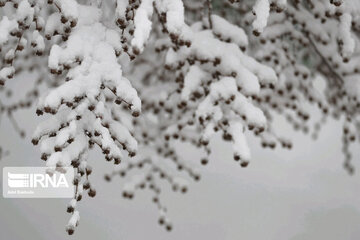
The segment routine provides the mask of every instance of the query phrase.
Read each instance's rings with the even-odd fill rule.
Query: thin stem
[[[206,2],[208,10],[208,16],[209,26],[211,30],[213,26],[211,17],[212,13],[212,5],[211,0],[206,0]]]
[[[318,49],[316,46],[316,45],[310,36],[306,35],[307,38],[317,54],[322,60],[325,65],[334,77],[335,81],[338,86],[342,86],[344,82],[344,81],[340,75],[335,71],[334,70],[330,64],[329,64],[327,60]]]

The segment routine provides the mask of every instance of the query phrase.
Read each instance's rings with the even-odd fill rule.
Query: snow
[[[233,109],[241,115],[246,117],[246,121],[245,121],[248,125],[252,125],[258,128],[266,128],[267,120],[262,110],[256,107],[246,98],[242,95],[238,94],[233,102]]]
[[[121,43],[120,36],[117,32],[111,29],[107,29],[105,34],[106,34],[105,38],[108,43],[117,51],[121,52],[122,51],[122,47]]]
[[[11,66],[12,67],[4,67],[1,69],[0,70],[0,81],[3,81],[4,82],[13,76],[15,72],[15,68]]]
[[[253,27],[255,31],[259,32],[257,33],[262,33],[264,29],[267,25],[267,21],[270,14],[270,7],[269,0],[257,0],[253,8],[253,12],[255,15],[255,19],[252,24]]]
[[[61,23],[61,16],[58,12],[54,12],[54,13],[50,15],[46,21],[45,30],[45,35],[49,35],[50,37],[54,34],[55,30],[60,29]]]
[[[77,226],[80,220],[80,216],[78,211],[74,211],[68,223],[68,228],[73,228]]]
[[[7,60],[8,60],[12,61],[15,57],[15,49],[9,49],[9,50],[5,55],[4,59]]]
[[[34,48],[36,52],[42,53],[45,49],[45,43],[44,39],[40,33],[36,30],[33,32],[31,44]]]
[[[70,20],[75,20],[79,17],[79,13],[78,4],[76,0],[55,0],[54,3],[58,5],[61,10],[62,15],[69,19]]]
[[[79,26],[88,25],[92,25],[100,21],[102,14],[101,10],[95,7],[83,5],[78,5],[79,13],[78,22]]]
[[[230,23],[224,19],[219,16],[215,15],[211,15],[212,23],[212,29],[214,33],[220,35],[222,39],[229,39],[233,42],[241,47],[246,47],[248,44],[248,39],[246,34],[244,30],[241,28],[237,26]]]
[[[128,0],[117,0],[117,4],[116,11],[117,17],[122,19],[125,20],[125,16],[126,10],[128,4]]]
[[[351,96],[355,97],[359,100],[358,101],[360,100],[360,85],[359,74],[357,74],[355,75],[346,77],[344,84],[346,86],[344,86],[347,93],[348,94]]]
[[[197,56],[198,59],[208,59],[213,61],[217,58],[222,59],[217,67],[220,71],[229,75],[235,73],[238,84],[243,88],[244,93],[250,95],[259,93],[260,87],[259,82],[266,83],[275,83],[277,78],[275,72],[270,68],[259,63],[251,57],[247,56],[241,51],[237,45],[233,44],[225,43],[215,38],[210,31],[201,31],[193,34],[192,45],[188,48],[182,47],[177,55],[171,50],[167,53],[166,60],[166,64],[173,65],[177,62],[181,61],[189,55]]]
[[[234,154],[235,156],[239,156],[241,161],[247,162],[250,161],[251,156],[249,147],[247,143],[246,138],[244,134],[244,129],[242,124],[238,121],[230,121],[228,131],[231,135],[233,140],[233,145],[232,143]]]
[[[245,3],[228,4],[225,12],[214,7],[211,13],[202,3],[177,0],[107,1],[95,1],[85,6],[74,0],[54,0],[53,4],[42,1],[17,0],[18,7],[0,18],[0,44],[3,61],[0,71],[0,84],[4,85],[15,73],[34,69],[50,87],[42,93],[37,105],[37,115],[45,114],[45,121],[39,124],[33,134],[33,143],[38,145],[49,172],[54,172],[58,167],[73,166],[77,169],[78,190],[69,205],[74,210],[68,225],[68,232],[73,231],[79,220],[79,214],[75,209],[78,200],[87,190],[90,197],[95,195],[95,188],[88,189],[90,169],[88,155],[93,146],[99,149],[107,160],[121,165],[112,173],[126,173],[135,168],[138,173],[124,185],[124,191],[130,199],[148,180],[162,219],[167,227],[171,227],[170,220],[165,216],[166,208],[160,201],[158,174],[174,189],[186,192],[187,185],[179,170],[196,180],[200,174],[174,148],[174,141],[183,141],[203,150],[207,159],[213,150],[209,142],[218,131],[232,145],[234,157],[245,168],[252,157],[246,138],[246,131],[252,131],[265,147],[274,147],[279,142],[289,149],[292,143],[277,135],[272,126],[275,114],[283,115],[293,127],[303,130],[309,129],[307,119],[310,115],[303,102],[314,103],[322,112],[344,119],[346,128],[356,133],[356,126],[348,119],[356,119],[360,93],[359,40],[356,33],[360,28],[358,0],[345,1],[339,6],[340,1],[312,1],[308,3],[280,0],[256,0]],[[325,80],[324,93],[317,92],[314,86],[314,79],[319,75]],[[33,61],[32,55],[46,55],[38,61]],[[25,63],[30,55],[30,67]],[[45,58],[48,64],[41,65]],[[11,8],[13,4],[7,4],[6,8]],[[142,171],[140,165],[146,165]]]
[[[22,22],[31,23],[33,19],[34,15],[34,10],[30,5],[30,3],[26,0],[22,0],[19,4],[16,14],[16,17],[18,22]]]
[[[151,18],[153,11],[153,0],[143,0],[140,5],[136,12],[135,18],[134,21],[135,28],[134,37],[131,42],[132,46],[137,48],[142,52],[144,48],[144,46],[150,34],[152,22],[149,19]]]
[[[349,59],[353,53],[355,49],[355,41],[351,35],[351,24],[352,18],[350,14],[346,13],[340,17],[339,36],[339,37],[342,42],[343,43],[341,48],[342,52],[342,56]]]
[[[304,28],[323,42],[327,43],[330,39],[330,37],[328,33],[321,23],[314,18],[314,16],[301,6],[297,9],[293,7],[289,6],[288,5],[287,10],[288,12],[294,15],[294,16],[300,23],[304,24]]]
[[[17,22],[15,19],[9,20],[7,16],[3,16],[0,22],[0,46],[6,43],[9,39],[10,33],[16,30],[17,30],[18,26]]]
[[[171,33],[173,33],[179,35],[181,32],[185,23],[184,22],[184,8],[182,0],[156,0],[156,5],[158,8],[160,12],[162,12],[166,13],[166,24],[167,30]]]
[[[184,82],[184,88],[181,94],[181,96],[182,100],[187,101],[189,100],[191,94],[197,89],[198,89],[202,81],[205,80],[206,74],[202,69],[195,65],[193,66],[191,66],[188,72],[185,77]]]
[[[287,4],[287,0],[275,0],[275,1],[278,7],[279,6],[281,8],[285,8]]]
[[[123,102],[128,105],[132,114],[137,116],[141,111],[141,101],[129,80],[122,75],[122,69],[116,57],[116,52],[122,49],[119,32],[108,28],[99,22],[102,13],[95,7],[77,5],[80,12],[77,24],[66,42],[60,45],[54,44],[51,49],[48,61],[48,66],[54,75],[65,70],[68,81],[53,89],[39,99],[38,110],[51,113],[55,115],[38,126],[33,135],[34,143],[40,142],[40,150],[47,158],[46,162],[49,172],[54,172],[57,166],[69,166],[74,162],[79,161],[83,172],[88,168],[86,160],[82,160],[89,150],[89,140],[100,147],[107,159],[114,159],[118,161],[123,159],[122,149],[128,151],[129,155],[134,156],[137,150],[137,142],[128,129],[120,122],[113,119],[111,109],[105,102],[105,91],[110,92]],[[59,14],[53,14],[47,24],[45,31],[52,34],[57,30],[60,19]],[[38,32],[33,32],[33,42],[36,47],[42,46],[43,42]],[[72,18],[76,18],[76,11],[68,11]],[[71,217],[69,225],[74,228],[75,220]],[[64,3],[62,7],[67,8],[71,5],[71,1]],[[81,185],[79,185],[79,197],[81,194]]]
[[[63,66],[74,64],[80,58],[82,62],[81,65],[71,70],[69,75],[73,80],[64,84],[54,91],[51,92],[39,105],[41,108],[47,106],[53,109],[57,109],[62,101],[71,101],[77,96],[86,96],[93,99],[99,94],[101,82],[105,83],[112,88],[116,88],[116,93],[119,97],[132,104],[132,112],[140,112],[141,102],[137,95],[136,90],[132,88],[130,83],[126,78],[122,77],[121,66],[117,63],[114,49],[113,48],[114,40],[119,39],[115,32],[107,32],[105,27],[99,23],[92,24],[88,21],[82,23],[90,23],[90,25],[80,26],[81,20],[79,26],[70,37],[65,48],[55,45],[52,47],[49,58],[49,68],[58,71],[63,70]]]

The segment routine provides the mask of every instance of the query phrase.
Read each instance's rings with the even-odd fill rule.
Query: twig
[[[342,86],[344,82],[344,81],[340,75],[335,71],[334,71],[332,67],[328,62],[327,60],[321,53],[318,49],[313,41],[310,36],[306,35],[305,35],[309,41],[309,42],[312,46],[317,54],[322,60],[325,65],[332,74],[333,75],[335,76],[335,81],[338,86]]]
[[[206,0],[208,11],[208,16],[209,26],[211,30],[213,26],[211,17],[212,13],[212,7],[211,0]]]

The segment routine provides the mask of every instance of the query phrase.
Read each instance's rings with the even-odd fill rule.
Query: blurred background
[[[90,153],[90,162],[94,170],[91,179],[98,191],[94,199],[85,196],[79,205],[81,221],[73,236],[68,236],[64,229],[70,216],[66,211],[67,199],[10,199],[0,198],[0,238],[8,240],[27,239],[120,239],[128,240],[149,239],[172,239],[176,240],[191,239],[223,240],[246,239],[289,239],[293,240],[308,239],[360,239],[360,175],[355,171],[360,169],[359,147],[353,147],[355,174],[351,176],[342,168],[343,158],[341,151],[341,125],[335,121],[328,122],[322,129],[319,139],[314,142],[309,136],[293,131],[280,116],[277,120],[278,131],[293,138],[294,147],[291,151],[278,148],[274,150],[262,149],[257,139],[248,136],[253,156],[249,168],[241,168],[232,158],[231,146],[221,141],[219,135],[210,142],[214,150],[207,166],[200,166],[201,153],[189,146],[179,144],[183,157],[197,166],[201,174],[201,182],[190,182],[188,194],[174,193],[168,185],[162,186],[162,201],[168,206],[168,214],[175,228],[169,233],[157,224],[158,212],[151,200],[152,196],[147,190],[136,193],[133,200],[123,199],[121,188],[125,180],[116,176],[109,184],[103,178],[104,174],[111,171],[112,164],[104,160],[102,155],[96,150]],[[0,161],[1,167],[10,166],[44,166],[37,147],[32,146],[30,136],[40,118],[35,116],[35,109],[16,112],[16,118],[20,126],[26,127],[27,138],[21,139],[7,118],[2,118],[0,130],[0,144],[11,153]],[[316,119],[320,117],[314,113],[312,117]]]

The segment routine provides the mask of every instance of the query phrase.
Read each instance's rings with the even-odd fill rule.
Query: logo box
[[[52,171],[52,175],[48,173],[49,168],[45,167],[3,167],[3,197],[6,198],[74,198],[75,186],[73,185],[74,173],[74,168],[70,167],[66,167]]]

